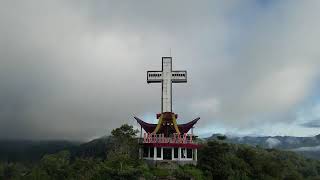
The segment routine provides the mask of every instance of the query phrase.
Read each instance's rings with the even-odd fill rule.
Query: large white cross
[[[162,57],[162,71],[147,71],[147,82],[150,83],[162,83],[162,87],[161,108],[161,112],[172,112],[172,83],[186,83],[187,81],[187,71],[172,71],[172,57]]]

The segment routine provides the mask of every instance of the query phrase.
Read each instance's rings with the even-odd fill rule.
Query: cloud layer
[[[245,132],[259,127],[277,123],[291,124],[295,122],[297,117],[296,113],[314,91],[314,87],[319,76],[320,56],[318,49],[320,23],[315,19],[320,15],[318,11],[320,4],[316,1],[286,1],[263,4],[259,1],[242,2],[236,1],[223,2],[219,1],[146,1],[137,3],[132,1],[56,1],[52,2],[34,1],[2,1],[0,9],[0,138],[71,139],[86,139],[107,134],[114,128],[123,123],[136,124],[131,116],[136,115],[151,121],[150,114],[158,113],[160,109],[160,86],[155,84],[148,85],[145,78],[147,70],[157,70],[161,68],[161,56],[168,56],[171,47],[173,58],[173,68],[179,70],[184,69],[188,70],[188,84],[174,84],[173,109],[179,116],[180,122],[185,122],[199,115],[201,119],[198,126],[199,134],[206,127],[221,127]],[[280,127],[275,133],[281,132]]]

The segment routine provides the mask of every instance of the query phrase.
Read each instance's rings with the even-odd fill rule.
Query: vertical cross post
[[[162,83],[162,98],[161,102],[162,106],[162,112],[172,112],[172,84],[171,80],[172,64],[172,58],[163,58],[162,61],[162,76],[163,74]]]
[[[148,71],[147,74],[147,82],[150,83],[162,83],[162,87],[161,106],[161,112],[172,112],[172,83],[186,83],[187,81],[187,72],[185,71],[172,71],[172,57],[162,57],[162,71]]]

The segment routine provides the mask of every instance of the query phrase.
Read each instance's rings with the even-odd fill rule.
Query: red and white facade
[[[173,137],[164,137],[164,134],[155,134],[145,133],[144,136],[142,145],[143,145],[142,153],[141,158],[152,161],[157,161],[168,160],[175,161],[181,164],[189,163],[196,164],[197,158],[197,150],[198,146],[193,140],[193,134],[185,134],[181,135],[175,133]]]

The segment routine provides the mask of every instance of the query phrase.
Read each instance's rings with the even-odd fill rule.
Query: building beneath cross
[[[197,118],[185,124],[177,124],[178,115],[172,111],[172,83],[187,83],[187,71],[172,71],[172,57],[162,57],[162,71],[147,71],[147,83],[162,83],[161,104],[161,113],[157,114],[158,124],[150,124],[136,117],[134,117],[141,126],[141,140],[140,157],[150,163],[156,165],[169,162],[175,162],[178,164],[197,164],[197,150],[199,146],[196,142],[196,137],[193,133],[194,126],[200,118]],[[142,128],[144,131],[144,135],[142,139]]]

